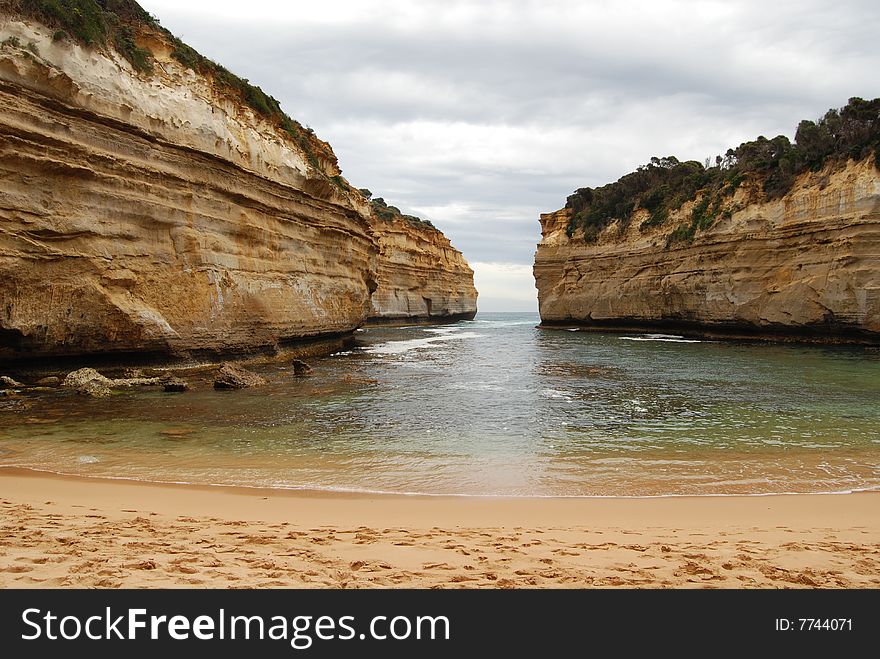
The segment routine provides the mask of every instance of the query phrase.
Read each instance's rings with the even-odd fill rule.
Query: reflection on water
[[[476,320],[443,327],[372,328],[358,333],[357,348],[316,362],[312,378],[293,378],[293,369],[270,365],[258,370],[270,381],[265,388],[219,393],[205,387],[182,395],[143,391],[95,400],[59,393],[31,401],[29,407],[0,413],[0,463],[77,474],[169,481],[444,494],[563,495],[607,496],[838,491],[880,487],[880,353],[869,349],[755,345],[691,341],[664,334],[624,335],[538,330],[536,314],[481,314]]]

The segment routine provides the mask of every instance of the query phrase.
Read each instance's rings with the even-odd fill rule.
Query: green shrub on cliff
[[[830,163],[872,158],[880,170],[880,99],[851,98],[846,106],[838,110],[832,109],[817,121],[802,121],[798,126],[793,144],[783,135],[770,139],[762,136],[716,157],[714,168],[693,161],[681,162],[674,157],[656,158],[615,182],[598,188],[581,188],[568,198],[565,206],[573,211],[567,230],[570,237],[580,229],[586,242],[594,242],[603,229],[616,219],[626,228],[637,209],[647,210],[648,218],[639,226],[643,230],[666,223],[671,212],[702,195],[695,204],[690,223],[677,227],[670,235],[666,243],[690,242],[698,232],[708,229],[719,218],[730,214],[730,209],[724,207],[740,185],[747,180],[754,181],[766,199],[778,199],[789,192],[798,176],[807,171],[818,171]]]
[[[152,70],[152,52],[136,45],[131,24],[155,25],[155,20],[133,0],[19,0],[19,11],[57,29],[53,38],[57,41],[68,36],[85,45],[94,46],[113,44],[117,51],[127,59],[137,71],[148,72]]]
[[[327,146],[316,137],[311,129],[305,128],[282,110],[279,101],[248,81],[237,76],[222,66],[203,56],[164,28],[134,0],[11,0],[12,9],[56,29],[54,37],[56,41],[69,37],[84,45],[97,47],[111,45],[139,71],[149,73],[153,68],[153,55],[148,49],[139,47],[136,42],[138,30],[148,28],[161,31],[172,45],[171,56],[185,66],[213,80],[217,85],[238,98],[260,115],[275,123],[292,138],[305,155],[310,165],[323,175],[319,155],[330,161],[333,157]],[[327,177],[332,184],[344,190],[348,189],[348,183],[340,176]]]
[[[587,240],[594,240],[601,230],[615,219],[627,226],[637,208],[645,208],[649,213],[649,219],[643,223],[643,227],[659,225],[666,221],[668,214],[690,198],[710,180],[709,172],[699,163],[694,161],[681,162],[673,156],[662,158],[652,158],[650,162],[615,182],[595,189],[587,188],[580,189],[568,198],[566,206],[574,211],[569,226],[569,236],[578,228],[583,229]]]
[[[208,60],[202,57],[197,51],[177,38],[172,36],[173,50],[172,48],[171,56],[188,68],[194,71],[199,71],[201,60]]]
[[[123,26],[116,30],[114,37],[114,44],[116,48],[131,64],[138,71],[149,73],[153,71],[152,54],[149,50],[137,46],[131,28],[127,26]]]
[[[373,211],[374,216],[384,220],[391,221],[398,219],[402,220],[419,227],[429,227],[436,230],[432,222],[420,218],[412,215],[404,214],[395,206],[388,205],[382,197],[369,200]],[[369,193],[369,190],[364,190],[363,192]],[[363,195],[369,199],[369,196]]]
[[[713,194],[706,192],[693,206],[690,223],[678,226],[667,238],[667,247],[678,242],[692,242],[698,230],[703,231],[711,227],[719,216],[723,214],[720,209],[723,199],[722,195],[717,193]]]
[[[62,28],[80,42],[88,45],[105,43],[108,30],[103,11],[95,0],[22,0],[21,5],[22,11],[41,19],[49,25]]]

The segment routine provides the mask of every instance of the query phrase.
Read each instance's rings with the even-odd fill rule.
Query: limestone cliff
[[[705,333],[790,336],[826,340],[880,341],[880,176],[873,157],[829,162],[819,171],[802,173],[782,197],[768,200],[757,180],[743,182],[730,197],[718,198],[718,219],[696,231],[706,207],[704,190],[655,224],[646,209],[637,209],[629,222],[614,220],[585,237],[583,228],[572,226],[573,207],[541,216],[542,236],[534,265],[542,322],[549,324],[578,324],[594,326],[695,329]]]
[[[371,323],[410,321],[440,322],[474,318],[477,310],[477,292],[474,286],[473,273],[460,251],[454,248],[444,234],[428,223],[411,216],[404,216],[393,207],[385,206],[381,199],[373,201],[372,226],[380,247],[377,287],[372,297]]]
[[[165,30],[133,0],[77,0],[73,3],[10,0],[0,11],[0,360],[106,353],[223,353],[275,347],[291,340],[349,333],[371,316],[444,318],[475,311],[472,273],[458,251],[436,229],[377,220],[367,200],[344,180],[331,147],[282,112],[277,100],[205,58]]]
[[[82,45],[62,32],[20,14],[0,14],[0,348],[0,359],[116,352],[226,352],[272,346],[291,339],[351,332],[369,315],[379,249],[368,222],[368,203],[341,179],[332,150],[308,131],[297,136],[255,110],[212,77],[198,73],[171,55],[179,46],[157,27],[138,25],[136,42],[152,53],[150,71],[137,70],[115,48]]]

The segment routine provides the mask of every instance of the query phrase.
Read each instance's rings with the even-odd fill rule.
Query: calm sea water
[[[880,488],[880,353],[877,349],[694,342],[659,334],[607,334],[536,329],[537,314],[480,314],[476,320],[438,327],[370,328],[359,332],[356,349],[314,362],[314,376],[294,379],[292,370],[275,365],[255,368],[271,382],[264,388],[229,392],[204,389],[177,395],[146,390],[93,400],[61,392],[31,400],[27,410],[0,411],[0,465],[28,467],[64,473],[161,481],[406,493],[553,496],[630,496],[841,491]]]

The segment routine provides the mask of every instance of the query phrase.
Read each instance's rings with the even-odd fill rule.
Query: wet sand
[[[214,487],[163,485],[47,475],[7,468],[0,471],[0,587],[328,587],[333,588],[400,587],[438,588],[457,587],[523,588],[534,587],[778,587],[873,588],[880,586],[880,494],[700,497],[637,499],[480,498],[380,496]]]

